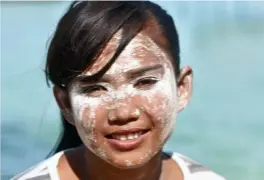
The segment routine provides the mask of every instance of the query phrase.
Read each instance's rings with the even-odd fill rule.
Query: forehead
[[[112,65],[105,74],[112,74],[119,73],[133,69],[145,66],[150,66],[156,64],[165,64],[169,63],[168,57],[165,51],[160,48],[151,38],[146,35],[142,33],[138,33],[129,43],[125,48],[120,54]],[[103,67],[104,67],[114,54],[118,46],[118,44],[121,38],[121,31],[118,31],[108,43],[105,48],[95,62],[84,74],[91,75],[99,71]]]

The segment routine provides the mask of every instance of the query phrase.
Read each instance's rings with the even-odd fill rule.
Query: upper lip
[[[131,128],[129,129],[121,129],[113,131],[107,134],[106,136],[119,135],[126,135],[132,133],[141,132],[145,132],[149,130],[150,129],[144,128],[146,129],[140,128]]]

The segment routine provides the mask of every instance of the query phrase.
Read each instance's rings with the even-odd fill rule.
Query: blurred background
[[[180,36],[182,65],[192,65],[194,72],[194,92],[191,103],[179,116],[176,127],[172,136],[164,149],[179,152],[211,168],[228,179],[235,180],[263,180],[264,174],[264,41],[264,2],[172,2],[156,1],[173,16]],[[47,86],[43,72],[48,44],[48,40],[51,36],[59,19],[70,2],[1,2],[1,153],[1,179],[8,179],[15,174],[24,170],[45,158],[55,145],[60,135],[61,130],[60,126],[59,113],[52,94],[52,89]]]

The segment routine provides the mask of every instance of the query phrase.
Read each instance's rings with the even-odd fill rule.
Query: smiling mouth
[[[145,140],[147,138],[145,138],[150,130],[129,130],[125,131],[122,131],[116,132],[110,135],[106,136],[108,142],[113,148],[118,150],[121,151],[127,151],[135,149],[141,145]]]
[[[139,138],[139,137],[144,134],[149,130],[139,130],[141,131],[129,132],[120,132],[114,133],[110,135],[106,136],[109,139],[113,139],[123,141],[135,139]]]

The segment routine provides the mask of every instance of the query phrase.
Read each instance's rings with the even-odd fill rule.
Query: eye
[[[152,87],[152,86],[159,80],[153,77],[147,77],[149,78],[144,78],[140,79],[135,83],[134,87],[135,87],[139,89],[148,89]]]
[[[90,96],[96,97],[101,95],[105,93],[107,90],[104,86],[100,85],[91,85],[93,86],[89,86],[82,89],[82,93],[88,94]]]

